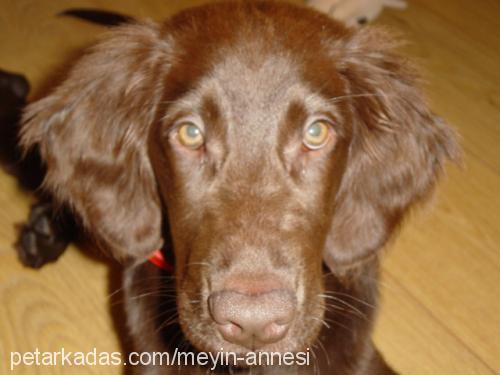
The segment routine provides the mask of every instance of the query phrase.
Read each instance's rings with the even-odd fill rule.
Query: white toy
[[[314,8],[323,12],[327,13],[334,18],[343,22],[349,26],[359,26],[375,19],[380,14],[384,7],[388,7],[400,9],[404,9],[407,5],[405,0],[308,0],[307,3]]]

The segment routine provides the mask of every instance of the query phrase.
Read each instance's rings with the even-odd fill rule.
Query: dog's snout
[[[244,290],[227,289],[213,293],[209,296],[208,303],[211,315],[216,324],[218,330],[224,339],[234,344],[240,345],[251,350],[257,349],[265,345],[278,342],[285,337],[296,313],[296,300],[295,293],[290,289],[280,289],[260,290],[256,293]]]

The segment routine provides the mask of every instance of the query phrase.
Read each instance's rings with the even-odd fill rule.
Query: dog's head
[[[377,29],[350,30],[312,10],[269,2],[233,2],[199,7],[179,14],[162,25],[143,23],[119,27],[89,52],[74,67],[65,81],[49,96],[31,105],[26,112],[22,140],[26,148],[37,143],[48,166],[46,186],[76,210],[91,233],[118,257],[144,259],[162,244],[162,215],[168,218],[175,252],[179,317],[186,336],[199,348],[207,350],[299,350],[315,340],[324,314],[322,271],[323,261],[333,270],[353,264],[373,254],[384,245],[408,208],[425,197],[433,186],[445,161],[457,153],[452,132],[430,112],[415,85],[415,74],[405,61],[393,53],[393,39]]]

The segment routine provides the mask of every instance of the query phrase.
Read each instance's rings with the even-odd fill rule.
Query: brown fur
[[[404,59],[393,52],[393,38],[379,29],[351,30],[312,10],[271,2],[232,2],[205,6],[185,11],[160,25],[148,22],[118,27],[82,58],[54,93],[27,108],[22,138],[25,148],[38,144],[48,167],[45,186],[77,212],[92,235],[118,258],[135,260],[124,275],[130,328],[139,350],[165,350],[170,342],[158,333],[161,319],[147,319],[163,308],[161,272],[143,261],[166,240],[172,240],[176,263],[175,284],[180,327],[186,339],[199,350],[229,350],[243,353],[247,350],[223,340],[214,325],[206,301],[209,295],[235,280],[254,280],[273,276],[296,295],[297,312],[286,337],[262,350],[295,351],[315,347],[316,365],[294,371],[312,374],[319,367],[326,374],[391,373],[371,343],[370,334],[377,297],[378,260],[373,256],[388,240],[410,207],[430,193],[446,160],[455,158],[458,152],[452,131],[430,112],[416,86],[416,74]],[[319,151],[306,151],[300,144],[306,120],[317,114],[333,123],[331,141]],[[201,151],[184,150],[173,137],[176,121],[189,115],[202,124],[206,142]],[[143,290],[157,294],[134,300]],[[332,272],[324,276],[323,260]],[[162,232],[162,216],[170,229]],[[278,374],[276,369],[261,370]]]

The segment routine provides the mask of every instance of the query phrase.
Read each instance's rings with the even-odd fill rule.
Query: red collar
[[[158,249],[148,258],[149,262],[160,268],[165,270],[169,272],[170,273],[174,273],[174,266],[166,260],[161,250],[162,249]]]

